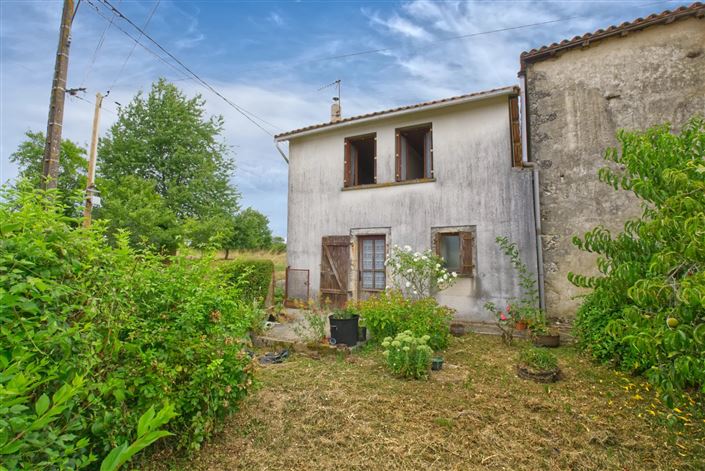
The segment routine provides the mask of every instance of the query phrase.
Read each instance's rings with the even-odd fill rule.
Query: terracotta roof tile
[[[428,106],[459,101],[473,97],[480,97],[484,95],[490,95],[504,91],[509,92],[513,91],[517,93],[521,92],[517,86],[510,86],[461,95],[409,105],[402,106],[395,108],[342,118],[339,122],[327,122],[308,126],[278,134],[273,137],[279,139],[307,131],[334,126],[366,118],[378,116],[403,111],[421,108]]]
[[[632,21],[624,22],[618,26],[612,25],[605,29],[601,28],[591,33],[589,32],[581,36],[576,36],[569,40],[565,39],[560,42],[535,48],[527,52],[522,52],[520,58],[521,67],[520,74],[524,71],[527,63],[537,62],[552,56],[557,52],[576,47],[588,45],[590,41],[595,41],[619,34],[643,29],[657,24],[670,23],[676,20],[693,16],[699,18],[705,17],[705,3],[696,2],[688,6],[682,6],[674,10],[666,10],[658,14],[654,13],[645,18],[638,18]]]

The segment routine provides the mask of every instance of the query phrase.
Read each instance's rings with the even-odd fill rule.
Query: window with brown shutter
[[[512,167],[522,167],[522,154],[521,129],[519,107],[519,96],[513,96],[509,98],[509,113],[511,141],[512,163]]]
[[[346,138],[344,142],[344,187],[349,187],[376,183],[376,134],[370,134],[366,135]]]
[[[433,149],[432,124],[425,124],[396,130],[395,139],[396,144],[395,159],[396,162],[395,181],[403,181],[433,178]]]
[[[475,266],[474,262],[475,244],[475,235],[473,231],[465,230],[438,230],[433,237],[434,248],[437,255],[444,260],[446,269],[451,272],[455,272],[461,276],[470,277],[474,276]]]

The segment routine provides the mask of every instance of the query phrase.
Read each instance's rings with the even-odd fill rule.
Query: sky
[[[210,115],[222,115],[225,121],[223,137],[237,166],[232,180],[242,194],[241,206],[255,208],[268,216],[274,235],[286,236],[287,165],[273,145],[272,134],[329,120],[334,88],[324,86],[341,79],[342,115],[347,116],[518,83],[519,54],[523,51],[685,4],[671,1],[442,1],[296,1],[292,2],[212,0],[106,0],[141,28],[144,24],[148,35],[240,109],[245,109],[264,131],[211,91],[204,88],[122,18],[115,16],[103,0],[81,0],[73,22],[68,79],[68,88],[87,88],[78,98],[66,97],[63,136],[88,148],[96,92],[109,93],[101,116],[100,135],[104,136],[117,117],[118,106],[126,104],[140,91],[147,91],[158,77],[169,78],[189,96],[202,94]],[[62,2],[43,0],[0,0],[0,184],[16,178],[18,168],[9,160],[27,131],[45,131]]]

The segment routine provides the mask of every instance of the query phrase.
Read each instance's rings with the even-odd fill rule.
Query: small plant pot
[[[526,379],[541,383],[554,383],[560,379],[561,372],[559,368],[551,370],[535,370],[525,365],[521,364],[517,366],[517,373],[520,378]]]
[[[336,345],[344,344],[351,347],[356,345],[358,342],[358,328],[359,316],[355,315],[349,319],[335,319],[331,316],[329,316],[331,344]]]
[[[441,357],[436,357],[432,359],[431,368],[433,371],[437,371],[441,370],[444,362],[444,359]]]
[[[363,342],[367,340],[367,330],[366,326],[359,326],[358,331],[358,340],[359,342]]]
[[[518,331],[523,331],[527,329],[527,322],[524,320],[518,320],[515,325],[515,329]]]
[[[533,344],[538,347],[545,347],[554,348],[559,347],[560,343],[560,334],[551,335],[553,334],[542,334],[540,335],[536,335],[533,340]]]
[[[457,323],[453,323],[450,325],[450,329],[451,335],[458,337],[463,336],[465,333],[465,327],[463,324]]]

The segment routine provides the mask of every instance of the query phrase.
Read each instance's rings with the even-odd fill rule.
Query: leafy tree
[[[283,237],[279,236],[275,236],[272,240],[272,245],[271,249],[276,252],[281,253],[285,252],[286,250],[286,242]]]
[[[62,196],[68,212],[76,213],[75,206],[68,204],[73,201],[75,192],[85,190],[87,165],[86,150],[68,139],[63,139],[60,148],[59,175],[57,181],[57,186]],[[45,142],[45,135],[41,132],[26,131],[26,139],[19,146],[17,150],[10,156],[10,161],[17,164],[19,168],[19,179],[27,181],[33,186],[38,187],[41,183]]]
[[[265,215],[251,208],[247,208],[236,215],[232,218],[232,230],[227,240],[225,240],[223,246],[226,250],[226,259],[230,249],[250,250],[265,249],[271,248],[272,244],[272,235],[269,226],[269,220]]]
[[[107,220],[110,237],[114,242],[117,233],[121,230],[127,230],[130,235],[130,242],[133,247],[152,248],[159,252],[172,254],[176,252],[182,229],[176,216],[166,203],[163,197],[156,192],[154,182],[133,176],[125,176],[114,182],[110,181],[104,181],[102,187],[108,196],[102,199],[102,206],[96,212],[97,217]]]
[[[206,117],[203,98],[199,95],[189,100],[175,85],[161,79],[154,83],[146,96],[140,93],[125,107],[120,109],[118,119],[110,129],[106,138],[100,140],[98,172],[101,178],[115,183],[128,176],[150,182],[161,204],[183,225],[188,219],[192,228],[195,220],[203,222],[202,233],[209,224],[207,221],[225,217],[237,211],[239,195],[229,181],[235,165],[228,155],[228,147],[222,142],[223,120],[220,116]],[[141,224],[131,227],[136,230],[148,227],[151,223],[145,219]],[[156,211],[150,211],[149,215],[159,216]],[[146,234],[138,232],[133,235],[138,237]],[[167,246],[173,246],[176,241],[172,240]],[[105,204],[109,204],[107,193]]]
[[[619,132],[618,137],[622,150],[610,149],[605,157],[625,170],[602,168],[599,173],[600,180],[617,189],[631,191],[644,203],[642,217],[626,221],[623,232],[613,235],[603,227],[598,227],[573,241],[580,249],[599,254],[597,265],[601,275],[592,277],[570,274],[569,278],[575,285],[594,289],[578,311],[576,329],[580,342],[597,358],[604,361],[614,361],[624,369],[643,373],[661,389],[667,402],[673,404],[676,391],[698,386],[705,393],[705,119],[697,117],[690,120],[679,134],[671,134],[667,125],[653,128],[643,133]]]

